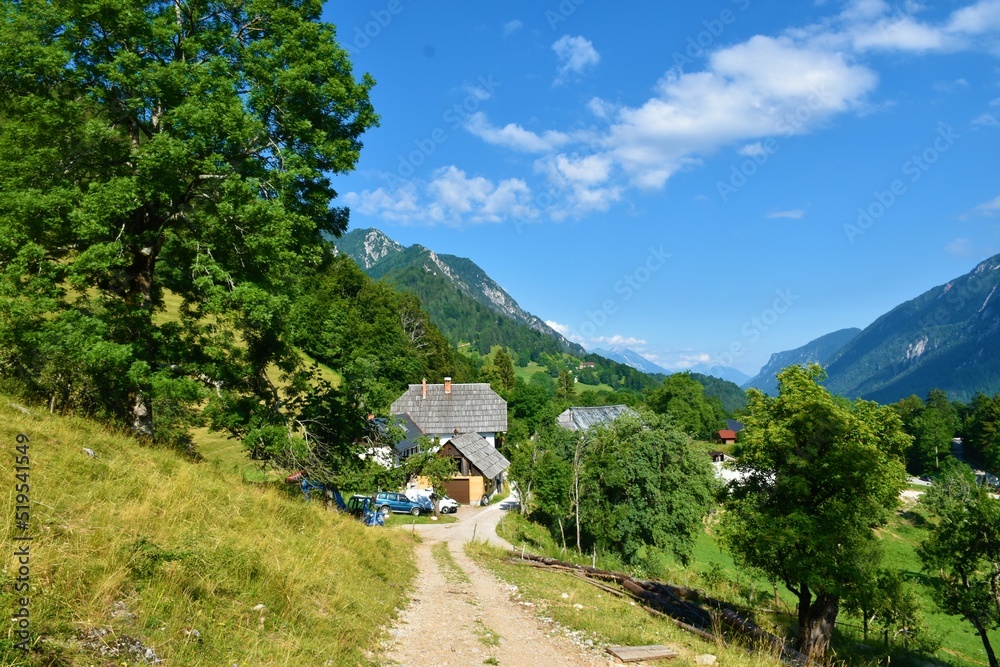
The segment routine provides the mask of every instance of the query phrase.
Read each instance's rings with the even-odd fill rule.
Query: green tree
[[[864,576],[857,580],[844,600],[844,610],[855,614],[861,619],[864,642],[868,642],[871,630],[881,630],[885,647],[889,647],[891,641],[902,634],[905,646],[932,653],[938,649],[938,642],[923,623],[920,605],[912,585],[906,578],[905,573],[873,565],[864,572]]]
[[[905,431],[913,437],[913,442],[907,453],[907,470],[914,475],[918,475],[939,470],[944,459],[951,456],[951,441],[958,431],[960,422],[957,410],[943,390],[932,389],[928,394],[926,403],[917,396],[912,395],[893,404],[892,409],[900,416]]]
[[[553,421],[556,414],[552,399],[554,388],[535,381],[535,378],[543,378],[546,383],[552,384],[548,376],[542,373],[536,373],[530,382],[526,383],[518,378],[513,389],[508,398],[508,412],[512,417],[523,421],[529,434],[537,433],[546,424]]]
[[[941,609],[949,614],[962,617],[972,625],[981,638],[991,667],[998,667],[998,660],[989,638],[989,630],[1000,629],[1000,502],[990,496],[986,488],[978,485],[971,470],[960,464],[950,465],[923,496],[922,503],[939,519],[917,551],[926,572],[935,579],[936,600]]]
[[[994,472],[1000,472],[1000,393],[991,397],[980,393],[973,398],[963,431],[966,454],[973,460]]]
[[[496,369],[496,373],[501,387],[504,392],[509,391],[514,388],[515,380],[515,372],[514,365],[508,353],[500,346],[494,355],[493,364]]]
[[[0,278],[0,335],[3,373],[25,380],[27,389],[66,409],[97,413],[129,425],[139,437],[156,439],[156,403],[165,396],[194,408],[199,398],[171,386],[194,378],[213,387],[220,407],[243,406],[241,421],[254,440],[291,430],[268,367],[293,372],[297,359],[284,334],[291,290],[299,279],[321,265],[328,251],[323,234],[340,234],[347,226],[348,210],[330,205],[336,196],[329,175],[352,170],[360,154],[362,133],[378,121],[369,102],[370,77],[355,81],[347,53],[336,43],[334,26],[320,21],[320,1],[253,0],[166,2],[147,0],[24,0],[0,5]],[[102,341],[100,357],[77,355],[63,374],[44,355],[45,346],[69,332],[82,343]],[[169,323],[158,319],[168,289],[183,300],[178,317]]]
[[[670,414],[676,426],[694,438],[709,439],[715,431],[722,427],[724,415],[719,401],[706,398],[703,386],[688,373],[684,372],[671,375],[664,380],[662,385],[649,393],[647,404],[651,409],[660,414]]]
[[[445,484],[458,474],[457,462],[452,458],[439,455],[440,446],[437,442],[425,437],[421,437],[418,442],[418,452],[407,458],[404,465],[408,478],[425,477],[429,481],[434,495],[434,512],[436,517],[440,515],[440,501],[446,494]]]
[[[818,382],[823,378],[822,368],[814,364],[808,367],[790,366],[778,374],[779,394],[775,399],[750,389],[737,467],[746,477],[732,486],[720,527],[723,542],[739,564],[757,568],[786,586],[798,599],[798,649],[816,661],[824,659],[842,600],[882,556],[873,528],[887,524],[905,486],[905,471],[901,458],[910,441],[894,411],[863,400],[852,403],[832,397]]]
[[[624,415],[608,426],[595,427],[585,435],[587,441],[583,450],[579,498],[581,518],[585,539],[600,549],[620,555],[628,564],[640,561],[644,553],[649,556],[649,547],[669,550],[682,562],[687,562],[703,519],[713,507],[717,485],[709,459],[691,445],[690,439],[667,420],[648,413],[643,419]]]
[[[568,401],[572,401],[576,394],[575,387],[575,379],[571,371],[567,370],[562,370],[558,376],[556,397]]]

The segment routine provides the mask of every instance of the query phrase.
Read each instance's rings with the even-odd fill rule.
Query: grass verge
[[[638,645],[664,644],[681,654],[675,660],[650,662],[645,664],[694,665],[695,656],[706,653],[716,655],[720,664],[736,667],[776,667],[782,663],[770,654],[748,654],[744,648],[710,643],[682,630],[668,621],[651,615],[640,606],[602,591],[576,576],[548,571],[510,562],[508,551],[477,542],[465,545],[467,554],[508,584],[516,586],[522,602],[530,604],[538,616],[551,619],[581,640],[589,639],[599,645]]]
[[[453,514],[441,514],[437,520],[434,519],[432,514],[423,514],[417,517],[407,514],[390,514],[386,519],[385,525],[390,527],[395,526],[409,526],[415,523],[416,525],[429,524],[447,524],[454,523],[458,521],[457,517]]]

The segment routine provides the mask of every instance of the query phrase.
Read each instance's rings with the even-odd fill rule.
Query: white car
[[[460,505],[457,501],[447,496],[440,497],[440,512],[445,514],[450,513],[455,513]],[[419,497],[425,498],[429,500],[434,492],[430,489],[424,489],[410,488],[405,491],[405,495],[411,500],[415,500]],[[435,501],[431,500],[432,504]]]

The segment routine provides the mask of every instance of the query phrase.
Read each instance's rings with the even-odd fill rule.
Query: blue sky
[[[382,125],[368,133],[356,172],[335,178],[341,203],[351,206],[351,228],[377,227],[398,241],[474,259],[524,307],[590,348],[626,344],[670,369],[717,361],[754,375],[770,355],[843,327],[863,327],[900,302],[966,272],[1000,245],[1000,0],[937,2],[863,0],[790,3],[759,0],[607,3],[594,0],[480,2],[378,0],[326,4],[324,18],[334,23],[357,71],[376,78],[372,99]]]

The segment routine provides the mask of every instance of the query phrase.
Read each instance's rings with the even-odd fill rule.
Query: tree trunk
[[[146,361],[151,371],[155,368],[156,354],[153,332],[153,293],[154,275],[158,246],[132,247],[132,264],[125,270],[128,283],[124,301],[130,310],[128,326],[130,330],[132,342],[135,346],[137,359]],[[154,436],[154,426],[152,404],[152,386],[150,382],[143,382],[138,386],[134,386],[129,389],[128,397],[130,405],[133,433],[142,440],[152,440]],[[148,228],[148,221],[141,211],[133,222],[136,228]]]
[[[977,618],[967,618],[977,631],[981,638],[986,652],[990,667],[999,667],[997,657],[991,644],[986,626]]]
[[[576,532],[576,546],[578,553],[581,553],[581,537],[580,514],[579,470],[580,464],[580,450],[583,440],[582,436],[578,439],[575,450],[573,466],[574,476],[574,501]]]
[[[807,656],[811,662],[824,662],[830,643],[839,609],[839,598],[825,593],[819,593],[814,601],[810,603],[812,593],[803,585],[799,601],[799,633],[798,650]]]

